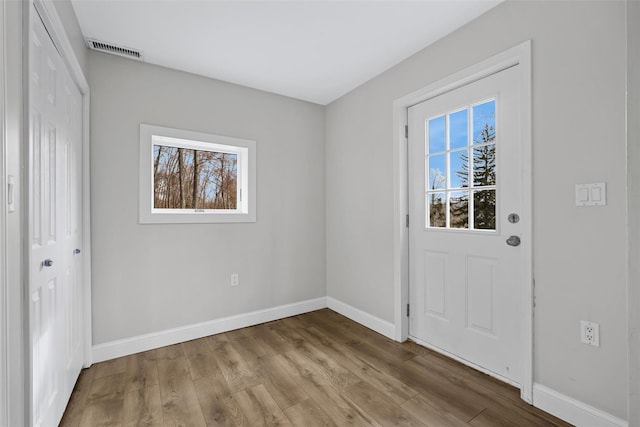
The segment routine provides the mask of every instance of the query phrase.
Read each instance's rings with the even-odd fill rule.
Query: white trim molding
[[[532,165],[531,82],[532,65],[531,60],[531,41],[526,41],[516,46],[416,91],[395,100],[393,104],[393,171],[394,211],[394,251],[393,274],[394,286],[395,330],[392,336],[398,341],[403,341],[409,337],[409,323],[406,314],[406,305],[409,301],[409,252],[408,248],[409,230],[405,225],[408,212],[408,181],[407,139],[405,131],[408,121],[408,108],[445,93],[512,67],[518,66],[520,75],[521,110],[522,178],[522,198],[523,202],[521,219],[522,243],[521,248],[525,265],[522,274],[522,367],[521,398],[531,404],[532,398],[533,372],[533,264],[532,202]]]
[[[245,313],[190,325],[142,335],[100,344],[93,346],[93,362],[99,362],[133,354],[161,347],[234,330],[326,308],[328,303],[326,297],[318,298]]]
[[[374,331],[391,339],[395,339],[395,325],[372,315],[352,306],[331,297],[327,297],[327,307],[332,310]]]
[[[534,406],[579,427],[628,427],[628,422],[589,405],[544,386],[537,383],[533,384],[533,402]]]
[[[0,34],[0,157],[0,197],[2,201],[0,205],[0,321],[0,426],[9,425],[8,410],[10,405],[8,379],[8,365],[9,361],[8,342],[8,331],[7,326],[9,322],[8,315],[9,311],[7,283],[8,284],[6,251],[7,247],[7,236],[6,215],[8,211],[6,157],[7,149],[5,128],[6,118],[5,74],[6,40],[5,1],[0,6],[0,21],[1,25]]]

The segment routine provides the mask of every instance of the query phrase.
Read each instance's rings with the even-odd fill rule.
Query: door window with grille
[[[426,120],[425,144],[426,158],[426,228],[481,230],[496,230],[496,187],[497,183],[496,164],[496,99],[488,99]]]

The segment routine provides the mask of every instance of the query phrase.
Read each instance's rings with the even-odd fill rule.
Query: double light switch
[[[575,189],[575,202],[576,206],[602,206],[606,205],[606,183],[602,182],[603,183],[580,184],[576,184]]]

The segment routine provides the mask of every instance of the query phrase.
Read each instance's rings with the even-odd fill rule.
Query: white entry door
[[[82,227],[81,143],[82,127],[81,95],[36,11],[32,15],[32,30],[30,36],[29,82],[30,86],[29,206],[30,278],[30,304],[29,309],[31,360],[31,413],[33,426],[53,426],[58,425],[82,366],[82,261],[81,257]]]
[[[519,246],[522,184],[518,71],[516,66],[409,108],[409,131],[410,289],[410,335],[419,342],[475,365],[515,384],[521,384],[523,347],[521,312],[523,256]]]

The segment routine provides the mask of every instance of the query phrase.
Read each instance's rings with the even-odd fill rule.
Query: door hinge
[[[408,125],[405,125],[405,137],[407,140],[409,135],[408,132]]]
[[[410,304],[407,304],[406,307],[406,316],[409,317],[410,315]]]
[[[406,228],[409,228],[409,214],[406,214]]]

